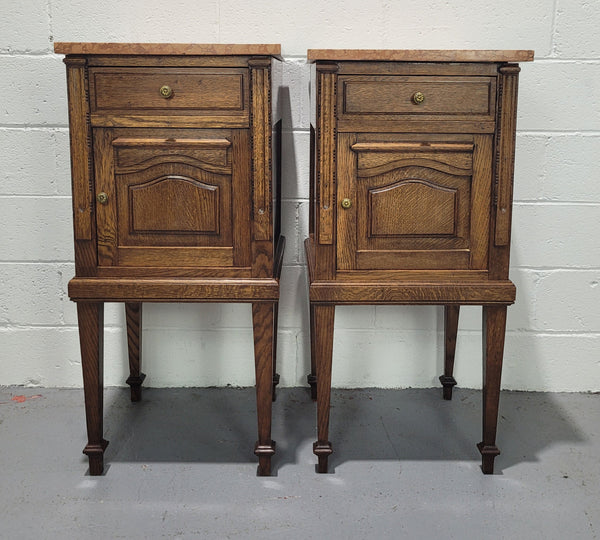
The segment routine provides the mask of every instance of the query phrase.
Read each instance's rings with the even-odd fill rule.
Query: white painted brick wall
[[[600,2],[579,0],[433,1],[423,3],[348,0],[301,4],[296,1],[236,0],[172,0],[167,7],[159,1],[5,0],[0,13],[0,218],[0,383],[40,386],[81,386],[76,307],[68,300],[66,287],[74,272],[65,73],[61,58],[52,53],[52,41],[282,42],[285,59],[283,83],[288,89],[290,114],[283,125],[283,227],[288,241],[281,285],[278,368],[285,386],[303,385],[310,366],[307,289],[303,242],[308,230],[309,74],[305,61],[306,48],[534,48],[537,62],[522,65],[517,146],[512,278],[518,286],[517,304],[509,309],[503,386],[511,389],[559,391],[600,391],[600,172],[597,164],[600,146]],[[254,380],[250,306],[235,304],[147,304],[144,317],[144,362],[148,385],[252,385]],[[334,384],[339,386],[434,387],[442,367],[442,308],[432,307],[386,307],[337,307],[334,352]],[[481,387],[481,307],[462,308],[455,373],[462,387]],[[128,373],[122,304],[105,305],[105,378],[107,385],[122,385]]]
[[[534,131],[577,132],[595,130],[600,130],[600,81],[597,61],[578,61],[541,59],[529,65],[520,80],[519,101],[527,105],[519,108],[518,125],[520,130]]]
[[[519,134],[516,155],[518,166],[515,172],[515,199],[519,201],[536,202],[547,201],[576,203],[581,202],[597,203],[600,199],[599,167],[597,161],[592,157],[600,155],[600,137],[593,133]]]
[[[34,53],[42,53],[47,51],[51,41],[48,6],[48,2],[37,0],[3,0],[0,15],[0,53],[10,53],[16,51]]]
[[[17,54],[13,55],[9,53],[0,55],[0,71],[3,75],[0,79],[0,93],[3,97],[0,109],[0,122],[3,127],[18,126],[52,126],[59,125],[63,126],[67,124],[67,111],[66,92],[59,91],[65,88],[65,80],[64,65],[59,56]]]
[[[70,195],[70,178],[64,174],[70,165],[68,129],[64,128],[55,129],[41,128],[0,128],[0,148],[2,152],[1,168],[2,180],[0,191],[0,196],[29,195],[47,196],[52,195]]]

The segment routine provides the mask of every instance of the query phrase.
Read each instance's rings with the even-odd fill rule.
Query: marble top
[[[308,62],[323,61],[400,61],[423,62],[522,62],[533,61],[535,51],[529,50],[409,50],[377,49],[308,49],[307,55]]]
[[[196,55],[207,56],[212,55],[225,56],[230,55],[253,56],[270,56],[279,57],[281,53],[281,44],[194,44],[172,43],[117,43],[55,42],[54,47],[54,52],[60,54],[105,55]]]

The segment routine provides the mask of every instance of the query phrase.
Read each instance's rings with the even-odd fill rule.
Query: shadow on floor
[[[255,389],[191,388],[161,389],[145,388],[141,403],[130,403],[128,389],[111,389],[107,392],[105,407],[105,437],[111,441],[106,453],[106,462],[178,462],[255,463],[253,451],[256,436]],[[333,390],[332,398],[330,438],[335,452],[330,459],[330,472],[347,461],[366,460],[442,460],[480,460],[475,444],[481,439],[481,391],[455,389],[453,401],[441,399],[441,389],[419,389],[389,390],[377,389]],[[496,460],[496,472],[521,462],[536,462],[541,451],[558,442],[579,442],[587,438],[560,404],[560,394],[513,392],[502,392],[497,441],[502,453]],[[273,405],[273,437],[277,442],[277,452],[273,460],[273,474],[284,465],[298,462],[298,448],[313,442],[316,436],[316,406],[310,399],[308,390],[303,388],[278,389],[278,399]],[[578,395],[582,400],[598,398],[593,395]]]
[[[330,469],[352,460],[388,459],[395,460],[474,460],[478,462],[481,458],[475,444],[481,440],[481,391],[455,389],[453,401],[444,401],[441,397],[441,389],[420,389],[390,390],[368,389],[352,391],[333,391],[330,437],[334,446],[334,453],[330,459]],[[586,439],[573,420],[563,411],[556,394],[515,392],[504,391],[501,395],[497,442],[502,453],[496,460],[496,472],[521,462],[536,462],[542,449],[559,442],[578,442]]]

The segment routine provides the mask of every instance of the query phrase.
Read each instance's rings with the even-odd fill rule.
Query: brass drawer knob
[[[171,87],[167,85],[164,85],[160,88],[159,92],[162,97],[166,99],[172,97],[173,93],[173,91]]]
[[[415,92],[412,97],[412,100],[414,104],[418,105],[424,102],[425,98],[425,97],[423,93],[418,91],[419,92]]]
[[[344,198],[341,202],[341,204],[342,208],[346,210],[350,208],[351,208],[352,204],[351,200],[347,198]]]
[[[104,205],[108,203],[108,194],[104,192],[100,192],[97,196],[97,200],[99,203]]]

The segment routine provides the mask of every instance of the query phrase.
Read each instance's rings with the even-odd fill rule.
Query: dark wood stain
[[[271,440],[271,408],[278,376],[275,372],[275,360],[280,271],[285,241],[274,229],[280,198],[272,198],[273,175],[281,166],[272,164],[274,137],[282,131],[273,125],[271,95],[278,95],[271,78],[271,65],[280,52],[278,45],[222,45],[57,43],[54,50],[66,56],[71,144],[76,275],[69,284],[69,297],[77,301],[88,434],[87,454],[92,475],[102,474],[106,441],[103,437],[103,358],[102,343],[104,302],[125,302],[125,306],[132,402],[142,398],[142,302],[243,302],[252,303],[256,373],[259,475],[269,475],[276,444]],[[160,93],[161,86],[170,86],[170,92]]]
[[[518,66],[507,62],[533,60],[533,51],[444,51],[310,50],[307,58],[315,64],[312,81],[314,118],[311,134],[311,230],[305,243],[310,285],[311,371],[308,379],[313,397],[317,399],[318,438],[314,446],[319,472],[327,472],[327,460],[333,449],[328,434],[335,305],[358,304],[445,305],[445,351],[444,372],[440,379],[445,400],[452,398],[454,358],[460,305],[482,305],[484,310],[484,374],[483,439],[479,446],[484,474],[492,473],[495,456],[500,452],[495,443],[507,304],[514,303],[516,288],[508,278],[517,94]]]

